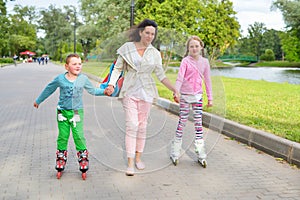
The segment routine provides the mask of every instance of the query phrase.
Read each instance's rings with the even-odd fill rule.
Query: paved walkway
[[[15,66],[7,66],[0,69],[0,87],[1,91],[0,106],[1,113],[0,118],[1,146],[0,199],[15,199],[19,200],[30,199],[64,199],[68,200],[81,199],[120,199],[124,200],[133,199],[220,199],[224,200],[243,199],[300,199],[300,170],[284,162],[280,162],[273,157],[241,144],[213,131],[205,129],[208,153],[208,166],[205,170],[197,163],[192,144],[193,136],[193,126],[190,122],[185,130],[184,145],[185,152],[176,167],[172,165],[168,156],[170,142],[173,137],[178,118],[162,109],[153,106],[149,122],[148,135],[145,152],[143,157],[147,168],[132,177],[125,176],[126,160],[124,149],[124,118],[121,104],[116,99],[108,97],[95,97],[85,93],[84,97],[85,113],[85,133],[90,154],[90,169],[86,180],[82,181],[76,157],[76,153],[72,139],[70,137],[68,162],[65,172],[60,180],[56,180],[55,158],[57,129],[55,111],[58,95],[58,91],[49,98],[37,110],[33,106],[33,101],[46,85],[50,81],[59,73],[64,71],[63,67],[51,64],[42,66],[35,63],[28,63]]]

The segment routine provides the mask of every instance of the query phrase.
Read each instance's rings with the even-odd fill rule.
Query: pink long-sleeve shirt
[[[212,87],[210,75],[210,65],[208,59],[205,58],[201,56],[199,56],[198,60],[195,60],[192,56],[188,56],[182,59],[177,78],[176,83],[176,89],[182,94],[191,95],[202,94],[203,92],[202,86],[203,80],[204,80],[206,91],[206,93],[208,100],[213,100],[212,89]]]

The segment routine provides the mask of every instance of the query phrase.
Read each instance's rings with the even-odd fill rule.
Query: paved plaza
[[[169,158],[170,143],[175,133],[178,117],[154,105],[149,120],[148,132],[145,151],[142,158],[147,168],[141,171],[136,170],[135,176],[129,177],[125,175],[126,165],[126,155],[124,151],[124,115],[121,104],[116,98],[106,97],[95,97],[84,91],[84,127],[87,144],[90,155],[90,169],[87,174],[87,180],[82,180],[78,165],[75,147],[71,136],[69,141],[68,158],[66,169],[61,179],[56,179],[55,160],[57,130],[56,115],[56,106],[59,92],[57,91],[40,105],[39,109],[33,108],[33,102],[47,84],[57,75],[64,72],[64,68],[55,64],[39,65],[35,63],[24,63],[0,68],[0,87],[1,91],[0,106],[1,155],[0,190],[0,200],[48,200],[53,199],[73,200],[94,199],[117,200],[145,199],[154,200],[205,200],[216,199],[225,200],[282,199],[295,200],[300,199],[300,170],[269,155],[256,150],[214,131],[205,129],[205,135],[208,154],[208,167],[204,169],[197,163],[197,159],[193,149],[193,125],[190,121],[185,130],[183,145],[184,152],[178,165],[174,167]],[[91,80],[95,87],[98,83]]]

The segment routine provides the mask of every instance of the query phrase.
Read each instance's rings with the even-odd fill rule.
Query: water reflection
[[[225,68],[217,69],[213,68],[211,71],[211,75],[214,76],[222,76],[236,78],[241,78],[255,80],[263,80],[271,82],[279,82],[281,83],[286,82],[292,84],[300,84],[300,68],[290,68],[268,67],[233,67],[231,68]]]

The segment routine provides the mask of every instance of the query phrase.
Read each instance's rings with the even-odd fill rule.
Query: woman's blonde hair
[[[204,56],[204,42],[197,36],[191,36],[188,40],[186,46],[186,52],[184,56],[185,58],[189,53],[189,45],[191,40],[194,40],[199,41],[201,48],[202,46],[201,55]]]

